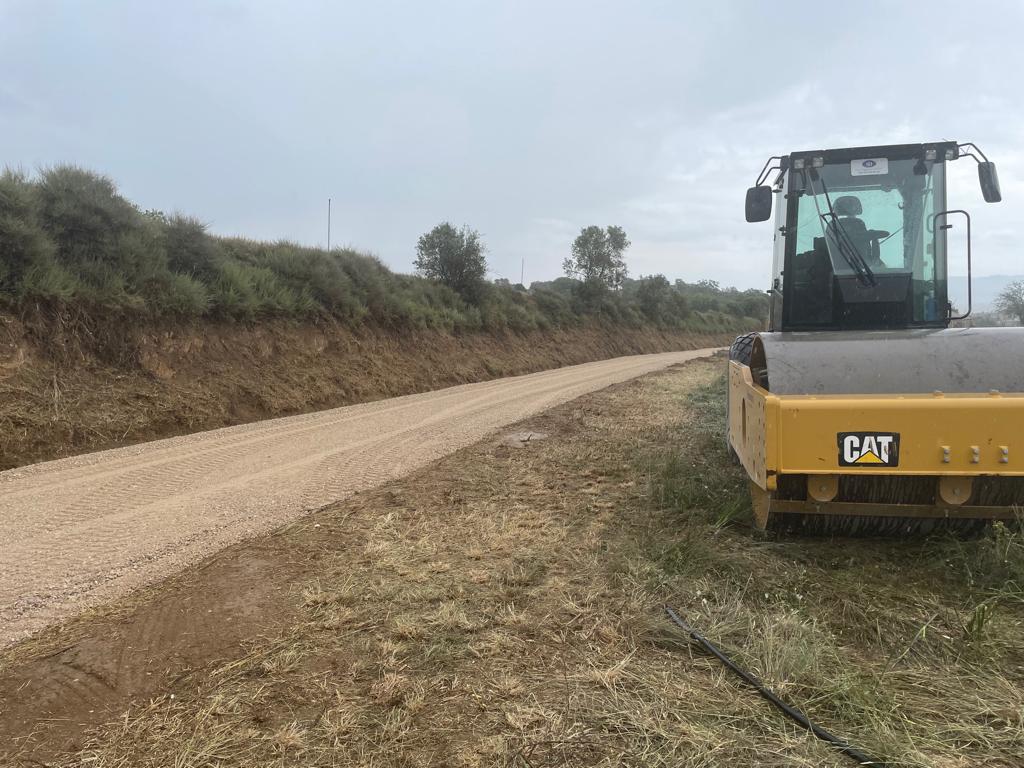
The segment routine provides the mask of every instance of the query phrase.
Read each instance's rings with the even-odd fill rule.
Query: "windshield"
[[[865,158],[826,163],[820,167],[793,168],[791,182],[791,200],[790,227],[796,226],[786,260],[787,320],[793,326],[887,327],[944,322],[947,307],[946,272],[942,237],[933,238],[933,215],[944,207],[944,163],[913,159]]]

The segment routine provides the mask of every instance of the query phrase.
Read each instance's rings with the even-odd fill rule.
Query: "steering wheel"
[[[880,257],[880,242],[891,236],[890,231],[870,229],[866,231],[869,243],[869,257],[873,263],[870,266],[874,269],[878,267],[886,268]]]

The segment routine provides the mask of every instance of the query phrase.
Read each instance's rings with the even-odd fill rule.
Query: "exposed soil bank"
[[[701,348],[729,343],[736,332],[716,329],[705,332],[589,327],[523,334],[477,334],[456,336],[434,331],[402,332],[369,328],[354,331],[331,321],[309,326],[274,320],[251,325],[227,323],[170,327],[129,322],[88,323],[61,317],[41,317],[28,321],[0,313],[0,469],[127,444],[252,421],[625,355]]]

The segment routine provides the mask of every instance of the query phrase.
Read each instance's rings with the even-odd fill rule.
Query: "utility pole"
[[[330,246],[331,238],[331,197],[328,200],[328,207],[327,230],[327,251],[330,252],[331,244]]]
[[[524,279],[525,269],[525,257],[523,257],[521,264],[521,274],[520,285],[523,285],[525,287]]]

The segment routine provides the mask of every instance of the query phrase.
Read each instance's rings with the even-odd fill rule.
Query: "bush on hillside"
[[[14,297],[18,300],[53,299],[64,300],[72,297],[71,277],[57,264],[55,243],[44,230],[40,221],[35,188],[23,174],[7,171],[0,178],[0,293]]]

